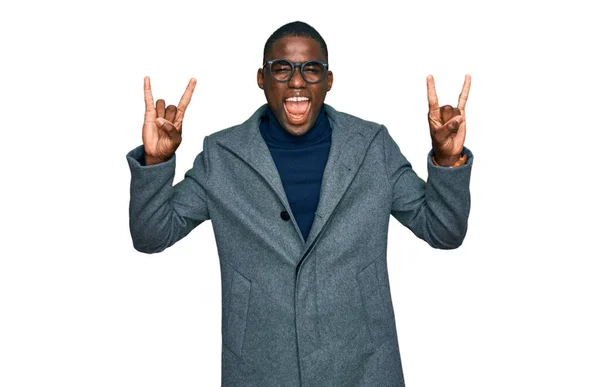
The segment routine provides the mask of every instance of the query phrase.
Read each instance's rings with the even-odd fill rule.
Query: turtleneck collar
[[[287,132],[280,124],[270,108],[266,109],[267,113],[262,117],[262,121],[260,125],[260,129],[264,139],[268,145],[283,148],[300,148],[316,144],[331,133],[330,123],[325,114],[324,104],[312,128],[302,136],[295,136]]]

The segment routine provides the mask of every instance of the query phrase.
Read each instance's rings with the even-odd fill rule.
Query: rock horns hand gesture
[[[429,106],[428,119],[433,148],[435,159],[440,166],[452,166],[460,159],[466,135],[466,127],[465,108],[471,84],[471,76],[466,74],[462,90],[459,97],[457,109],[447,104],[439,108],[433,75],[427,76],[427,90]]]
[[[155,107],[150,82],[150,78],[145,76],[144,81],[145,115],[142,133],[142,138],[144,146],[146,165],[151,165],[166,161],[172,157],[182,140],[181,134],[182,130],[182,123],[185,112],[190,102],[196,83],[196,79],[192,78],[189,82],[187,87],[177,107],[170,105],[165,108],[165,101],[161,99],[157,100]]]

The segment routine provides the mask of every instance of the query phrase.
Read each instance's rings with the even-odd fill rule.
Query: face
[[[270,75],[268,65],[263,68],[258,70],[257,78],[258,86],[263,89],[269,106],[280,123],[288,133],[299,136],[308,132],[315,122],[323,105],[326,94],[332,87],[333,75],[330,70],[320,83],[308,84],[301,75],[300,68],[296,69],[291,79],[286,82],[278,82]],[[309,37],[290,37],[279,38],[273,45],[265,60],[278,59],[285,59],[291,62],[298,62],[303,63],[310,60],[316,60],[327,62],[320,45],[317,41]],[[304,97],[299,100],[293,101],[294,97]]]

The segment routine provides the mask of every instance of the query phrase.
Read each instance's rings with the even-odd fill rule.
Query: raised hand
[[[465,108],[470,88],[471,80],[471,76],[467,74],[459,97],[457,109],[447,104],[439,108],[433,76],[429,75],[427,78],[427,90],[429,106],[428,118],[432,143],[435,159],[440,166],[451,166],[459,160],[462,152],[466,134],[466,125]]]
[[[165,108],[165,101],[161,99],[157,100],[155,107],[150,83],[150,79],[146,76],[144,79],[144,96],[146,109],[142,133],[142,138],[144,146],[146,165],[151,165],[166,161],[174,154],[181,142],[182,124],[185,112],[190,102],[196,83],[194,78],[190,79],[187,87],[177,107],[170,105]]]

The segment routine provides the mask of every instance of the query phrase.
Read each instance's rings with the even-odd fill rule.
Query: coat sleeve
[[[470,208],[470,195],[469,186],[471,170],[473,162],[473,153],[463,146],[463,153],[467,155],[467,161],[465,165],[455,168],[435,166],[432,161],[433,150],[428,153],[428,178],[426,183],[417,176],[411,165],[401,152],[385,127],[382,128],[386,163],[386,169],[392,194],[391,215],[412,231],[415,235],[424,240],[434,248],[451,249],[459,247],[465,238]]]
[[[134,248],[140,252],[153,253],[163,251],[188,234],[197,226],[204,221],[210,219],[205,188],[208,180],[208,163],[206,155],[206,147],[195,159],[193,168],[187,171],[183,180],[173,186],[176,161],[176,155],[167,161],[159,164],[148,166],[144,166],[144,150],[142,145],[129,152],[126,156],[131,173],[129,213],[129,226]],[[205,137],[204,147],[207,141]]]

